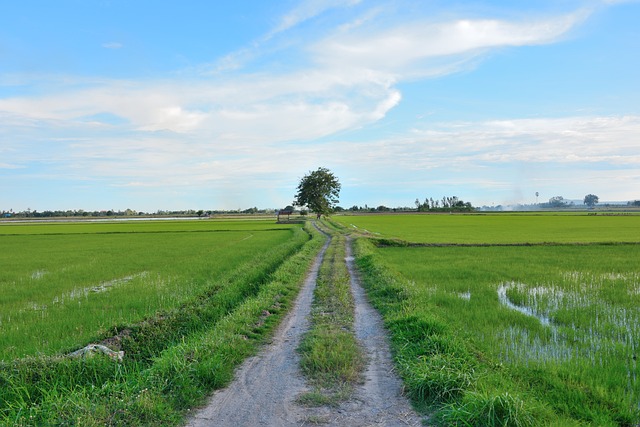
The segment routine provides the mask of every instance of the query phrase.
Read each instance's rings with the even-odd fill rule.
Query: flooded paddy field
[[[640,263],[640,217],[609,218],[540,216],[533,218],[530,230],[522,217],[420,216],[404,224],[400,216],[362,217],[374,242],[391,236],[420,244],[404,246],[372,246],[371,257],[385,272],[369,280],[374,294],[402,295],[402,304],[386,318],[391,331],[402,321],[403,327],[396,333],[398,361],[420,359],[412,368],[415,372],[423,365],[445,372],[450,389],[434,378],[420,383],[425,389],[438,391],[436,399],[426,398],[426,402],[434,407],[446,424],[477,425],[494,422],[487,418],[479,422],[474,411],[497,414],[507,406],[507,419],[519,411],[525,421],[519,425],[636,425],[640,420]],[[609,231],[620,219],[625,231],[624,235]],[[499,219],[507,220],[500,232],[489,236],[486,230],[497,229]],[[360,224],[360,217],[343,217],[340,223]],[[387,297],[380,306],[384,310],[395,303]],[[424,246],[425,240],[445,245]],[[560,225],[573,227],[563,234]],[[408,231],[410,222],[415,227],[413,232]]]

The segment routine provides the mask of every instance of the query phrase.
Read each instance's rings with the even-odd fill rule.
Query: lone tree
[[[339,201],[338,199],[341,185],[333,173],[326,168],[321,167],[314,171],[310,172],[302,178],[297,188],[298,192],[293,203],[296,206],[306,206],[311,210],[315,212],[318,218],[322,215],[327,215],[331,214]]]
[[[593,208],[599,201],[599,197],[597,195],[591,194],[589,194],[584,197],[584,204],[588,206],[589,208]]]

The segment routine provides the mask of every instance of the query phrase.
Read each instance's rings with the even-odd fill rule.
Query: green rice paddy
[[[503,215],[407,215],[335,217],[343,227],[373,236],[378,248],[360,239],[358,259],[372,299],[383,314],[391,334],[400,371],[416,403],[427,405],[442,425],[636,425],[640,420],[640,263],[640,216],[603,216]],[[392,243],[392,238],[414,243]]]
[[[97,336],[113,325],[126,324],[138,321],[157,312],[174,308],[205,291],[241,265],[259,259],[271,249],[290,241],[293,231],[291,226],[276,226],[272,222],[256,221],[226,221],[150,222],[46,224],[13,224],[0,227],[0,312],[0,359],[9,360],[27,355],[51,354],[77,346]]]
[[[640,241],[640,215],[589,215],[585,214],[567,215],[535,214],[503,214],[452,215],[444,214],[408,214],[388,215],[336,216],[333,220],[354,231],[367,233],[372,236],[418,243],[435,244],[443,243],[452,244],[489,244],[493,243],[514,244],[539,243],[581,243],[634,242]]]
[[[296,225],[276,225],[271,221],[205,221],[174,222],[9,224],[0,226],[0,244],[2,248],[0,350],[0,426],[80,425],[85,426],[124,425],[182,425],[189,409],[201,404],[214,389],[225,386],[232,378],[234,369],[260,345],[286,313],[322,243],[313,230]],[[64,355],[91,342],[101,342],[125,354],[120,362],[102,356],[73,358]]]
[[[383,316],[390,335],[397,368],[414,403],[440,425],[481,426],[587,425],[636,426],[640,421],[640,381],[638,366],[640,337],[640,215],[554,215],[550,214],[446,215],[334,216],[334,227],[355,234],[355,256],[370,299]],[[0,425],[180,425],[187,409],[201,403],[208,392],[229,382],[234,367],[251,353],[287,310],[321,241],[308,226],[274,224],[272,220],[205,220],[95,223],[0,224]],[[61,356],[90,342],[113,338],[126,353],[122,363],[100,359],[72,360]]]

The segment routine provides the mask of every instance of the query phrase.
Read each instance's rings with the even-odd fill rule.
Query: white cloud
[[[339,7],[349,7],[357,4],[361,2],[361,0],[304,0],[296,7],[281,18],[280,22],[269,34],[267,38],[290,29],[302,23],[319,15],[328,10]]]
[[[410,24],[402,23],[385,30],[366,28],[340,32],[319,42],[313,47],[313,51],[321,63],[350,68],[370,69],[402,76],[413,75],[435,75],[452,72],[460,68],[463,63],[488,49],[513,46],[535,45],[555,42],[587,17],[588,11],[579,11],[565,16],[517,22],[486,19],[462,19],[445,22],[432,22],[428,20],[417,20]]]
[[[123,48],[123,44],[118,42],[108,42],[102,44],[102,47],[108,49],[119,49]]]
[[[204,79],[194,82],[183,80],[136,83],[132,81],[100,81],[81,89],[73,87],[48,95],[0,99],[0,113],[33,121],[57,121],[75,123],[93,115],[108,114],[121,118],[132,129],[148,131],[169,131],[181,133],[193,133],[207,136],[234,135],[238,138],[263,141],[296,139],[309,140],[378,120],[399,102],[400,95],[385,78],[374,73],[351,75],[341,71],[321,70],[306,70],[283,75],[261,75],[241,76],[231,79]]]
[[[375,20],[370,10],[365,12],[358,25],[335,25],[338,29],[334,35],[315,43],[307,53],[312,55],[311,65],[290,69],[283,73],[272,70],[252,74],[214,75],[193,80],[186,76],[166,80],[146,81],[98,80],[92,83],[85,78],[80,86],[72,82],[60,81],[57,90],[44,95],[15,97],[0,99],[0,112],[37,121],[56,121],[74,123],[83,118],[104,114],[122,118],[125,127],[136,131],[191,133],[206,137],[243,139],[261,141],[311,140],[380,120],[400,102],[401,94],[394,86],[402,79],[417,76],[448,74],[469,65],[469,60],[479,52],[496,47],[548,43],[563,35],[581,20],[581,12],[556,18],[518,22],[491,20],[460,20],[438,23],[418,20],[411,24],[396,25],[386,29],[375,29]],[[353,6],[359,2],[309,0],[302,3],[283,18],[274,31],[283,32],[332,8]],[[244,49],[227,56],[224,67],[233,69],[252,55]],[[120,43],[106,43],[104,47],[115,48]]]
[[[23,166],[12,164],[0,162],[0,169],[18,169],[23,168]]]
[[[640,165],[640,154],[636,136],[640,130],[640,116],[623,116],[621,117],[580,117],[536,119],[500,120],[478,123],[459,123],[446,126],[444,130],[437,131],[429,130],[415,132],[415,140],[427,146],[443,144],[448,154],[465,163],[476,164],[486,162],[491,164],[520,162],[533,163],[561,164],[576,163],[580,164],[599,163],[606,163],[610,165]]]

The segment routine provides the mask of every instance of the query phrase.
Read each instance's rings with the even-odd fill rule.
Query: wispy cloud
[[[412,23],[403,23],[384,30],[368,27],[357,27],[352,31],[341,31],[315,44],[313,48],[314,53],[321,63],[348,68],[370,69],[379,72],[388,72],[401,77],[421,75],[425,76],[445,74],[457,71],[470,59],[491,49],[514,46],[537,45],[555,42],[587,17],[589,12],[585,11],[578,11],[567,15],[542,19],[531,19],[518,22],[490,19],[461,19],[444,22],[433,22],[428,19],[416,20]]]
[[[120,49],[124,47],[125,46],[121,43],[117,42],[107,42],[102,44],[102,47],[108,49]]]
[[[269,140],[312,139],[361,126],[383,118],[402,98],[395,86],[400,80],[417,76],[446,74],[458,70],[479,52],[498,47],[548,43],[560,37],[579,22],[582,15],[577,13],[561,17],[523,22],[511,22],[492,20],[459,20],[441,23],[421,21],[381,30],[369,26],[337,29],[334,35],[315,42],[307,52],[310,56],[310,63],[298,69],[285,72],[264,71],[259,73],[200,78],[194,81],[187,76],[175,79],[139,82],[133,81],[97,81],[93,84],[85,83],[81,88],[60,86],[58,90],[44,95],[0,99],[0,110],[34,119],[76,120],[81,117],[105,113],[121,117],[135,129],[149,131],[198,132],[208,135],[233,135],[237,138]],[[343,3],[310,1],[291,12],[278,28],[283,31],[301,21]],[[291,126],[302,122],[305,126]]]
[[[18,169],[23,168],[23,166],[12,164],[4,163],[0,162],[0,169]]]
[[[266,39],[268,39],[277,34],[290,29],[331,9],[342,7],[349,7],[360,3],[362,0],[303,0],[293,9],[284,15],[277,26],[267,34]]]

